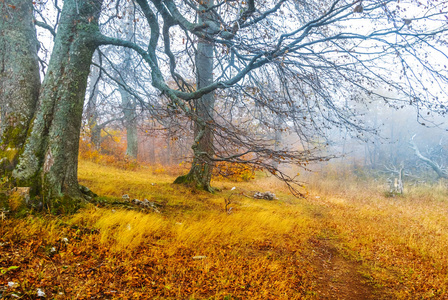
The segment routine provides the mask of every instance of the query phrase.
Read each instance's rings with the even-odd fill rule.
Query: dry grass
[[[286,188],[271,178],[261,178],[254,182],[213,182],[221,190],[214,195],[171,184],[174,178],[145,168],[128,171],[81,161],[79,172],[80,182],[103,197],[96,205],[90,204],[75,215],[62,217],[42,216],[30,216],[25,219],[8,218],[0,223],[0,269],[19,266],[0,276],[0,292],[9,297],[13,292],[24,299],[34,299],[39,288],[45,291],[48,298],[64,299],[319,299],[328,283],[319,281],[326,269],[320,255],[332,247],[344,262],[344,268],[356,274],[345,278],[358,281],[356,287],[363,283],[362,278],[370,282],[371,299],[443,299],[448,297],[448,262],[445,250],[448,246],[447,193],[445,185],[409,189],[404,197],[386,198],[380,183],[356,181],[347,174],[342,179],[314,177],[309,180],[309,199],[295,199],[287,194]],[[161,213],[144,211],[121,200],[123,194],[128,194],[132,198],[147,199],[157,204]],[[248,199],[249,191],[274,191],[280,200],[271,201]],[[230,199],[232,211],[229,215],[225,210],[225,199]],[[18,286],[1,290],[9,281],[18,282]],[[349,295],[352,282],[339,282],[348,287],[345,292]],[[332,300],[342,295],[336,291]],[[342,296],[345,300],[356,298]]]
[[[4,244],[0,250],[9,254],[0,260],[0,267],[21,266],[6,277],[0,278],[0,287],[10,280],[21,284],[16,288],[7,290],[29,299],[35,297],[37,288],[44,289],[48,295],[61,299],[86,299],[90,297],[120,299],[305,299],[314,297],[312,274],[317,272],[305,253],[310,252],[308,241],[318,230],[307,212],[307,206],[289,196],[282,201],[253,200],[242,195],[252,189],[262,188],[243,184],[233,191],[231,182],[214,182],[222,191],[213,195],[170,183],[175,178],[143,168],[136,171],[127,171],[82,161],[79,168],[80,183],[88,186],[104,198],[100,205],[90,205],[73,215],[61,219],[54,217],[30,217],[26,220],[10,219],[2,223],[0,239]],[[131,198],[146,199],[158,203],[161,214],[144,210],[121,201],[122,194],[128,194]],[[231,197],[232,214],[228,214],[224,209],[225,199]],[[67,237],[68,243],[62,242]],[[41,266],[36,270],[33,266]]]
[[[335,233],[341,241],[340,246],[342,251],[352,259],[358,260],[366,266],[368,271],[363,275],[371,280],[376,286],[381,287],[395,299],[448,299],[448,293],[448,228],[448,188],[445,182],[430,186],[408,187],[403,196],[385,197],[385,187],[374,181],[357,182],[354,178],[346,178],[342,181],[330,180],[325,181],[314,179],[311,184],[317,209],[326,210],[325,219],[328,227],[334,228]]]

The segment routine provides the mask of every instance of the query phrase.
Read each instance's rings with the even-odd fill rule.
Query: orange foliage
[[[237,182],[248,181],[254,179],[255,171],[258,169],[248,165],[226,162],[220,162],[215,165],[213,176],[217,179],[226,179]]]
[[[100,147],[96,147],[91,142],[90,136],[88,132],[83,132],[80,139],[79,148],[79,155],[80,159],[88,160],[97,163],[105,165],[109,165],[128,170],[135,170],[142,164],[133,159],[130,158],[125,155],[126,147],[125,139],[123,138],[125,133],[118,130],[109,130],[107,135],[102,131],[102,141]]]

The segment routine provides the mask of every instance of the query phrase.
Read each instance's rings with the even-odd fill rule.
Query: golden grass
[[[13,212],[15,212],[21,207],[24,205],[24,200],[22,195],[18,191],[14,191],[9,195],[8,199],[8,203],[10,208]]]
[[[100,209],[92,206],[73,217],[70,221],[71,224],[86,226],[95,229],[99,230],[99,243],[113,252],[127,251],[131,251],[138,247],[151,238],[165,232],[164,228],[166,225],[162,217],[152,214],[148,214],[127,210],[122,210]]]
[[[251,190],[274,190],[275,184],[270,178],[260,181],[258,186],[247,183],[239,184],[235,191],[230,190],[235,184],[228,182],[214,182],[223,191],[211,194],[172,184],[175,177],[153,173],[150,169],[142,168],[135,171],[127,171],[81,160],[79,171],[80,183],[102,196],[104,201],[99,205],[90,204],[76,214],[59,219],[55,217],[31,217],[27,220],[6,220],[0,228],[0,241],[8,241],[21,256],[11,260],[0,260],[0,264],[22,266],[7,279],[0,278],[0,287],[6,280],[20,282],[20,287],[13,291],[25,297],[33,298],[37,287],[45,289],[48,295],[61,299],[86,299],[98,294],[100,298],[127,299],[300,299],[314,298],[312,275],[317,271],[303,253],[308,252],[308,239],[316,233],[316,224],[307,212],[306,205],[290,196],[278,201],[252,200],[241,194],[249,194]],[[121,199],[124,194],[141,200],[145,198],[158,204],[161,214],[143,210],[125,203]],[[228,214],[224,209],[227,198],[231,200],[232,213]],[[36,273],[32,266],[37,264],[42,266]],[[68,245],[61,242],[65,237],[69,240]]]
[[[148,214],[136,211],[103,209],[90,207],[76,215],[72,219],[73,224],[81,224],[93,227],[100,231],[100,241],[108,244],[110,249],[129,251],[139,246],[150,236],[167,237],[177,245],[188,247],[203,245],[214,247],[218,244],[236,244],[245,245],[259,240],[272,239],[297,231],[306,232],[311,220],[305,217],[304,207],[299,206],[299,201],[293,200],[289,195],[290,203],[282,202],[256,201],[246,198],[240,193],[250,193],[249,189],[270,190],[279,189],[278,184],[270,179],[264,179],[254,186],[248,183],[238,184],[238,189],[234,192],[229,190],[236,184],[231,182],[213,182],[225,191],[214,195],[172,184],[174,177],[152,173],[150,169],[142,169],[138,171],[125,171],[110,167],[99,166],[90,162],[83,161],[80,166],[79,174],[81,183],[88,186],[97,193],[103,196],[120,197],[124,194],[128,194],[131,198],[148,199],[164,206],[162,214]],[[224,210],[225,203],[224,199],[230,197],[231,201],[232,212],[229,216]],[[172,207],[182,208],[181,214]],[[299,219],[291,216],[301,216]]]
[[[79,173],[80,183],[85,185],[100,195],[105,196],[117,197],[121,198],[123,194],[127,194],[135,198],[142,198],[151,196],[156,191],[160,189],[158,187],[160,184],[165,185],[172,181],[172,176],[169,176],[161,174],[154,175],[149,168],[141,168],[137,171],[124,170],[113,167],[96,164],[90,161],[85,161],[81,160],[79,163]]]
[[[377,285],[386,288],[395,299],[423,299],[432,298],[445,299],[448,295],[448,214],[448,189],[446,183],[440,183],[432,186],[406,187],[404,196],[385,197],[385,190],[376,182],[371,181],[357,182],[353,179],[344,181],[342,189],[341,183],[333,180],[322,181],[312,180],[312,190],[320,196],[315,195],[315,204],[319,207],[329,207],[326,219],[329,227],[333,227],[341,241],[341,251],[365,264],[370,269],[366,275]]]
[[[372,284],[375,299],[443,299],[448,297],[448,211],[447,190],[444,183],[435,186],[408,188],[404,197],[385,198],[385,189],[381,182],[356,180],[348,174],[331,178],[313,177],[308,179],[309,199],[295,199],[287,193],[287,189],[272,178],[260,178],[253,182],[212,182],[220,191],[214,194],[198,191],[171,183],[175,177],[158,173],[146,168],[128,171],[81,160],[79,171],[80,182],[105,199],[97,205],[90,204],[74,215],[57,218],[50,216],[31,216],[24,219],[8,219],[0,223],[0,252],[0,267],[21,266],[0,278],[0,287],[10,281],[19,282],[21,286],[8,292],[18,293],[25,299],[33,299],[37,287],[45,289],[47,295],[57,299],[89,299],[93,297],[105,299],[319,299],[319,289],[327,283],[318,284],[321,273],[326,271],[319,262],[322,244],[331,243],[352,268]],[[127,204],[121,200],[124,194],[141,200],[145,198],[159,205],[160,214]],[[273,201],[249,199],[250,191],[273,191],[280,199]],[[225,199],[230,199],[232,211],[229,215],[225,210]]]

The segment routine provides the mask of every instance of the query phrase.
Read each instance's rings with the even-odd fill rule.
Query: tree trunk
[[[136,115],[136,105],[135,101],[132,97],[126,90],[119,86],[119,91],[121,96],[122,104],[122,108],[124,116],[124,122],[126,130],[127,143],[126,156],[127,156],[133,159],[137,159],[138,151],[138,133]]]
[[[8,0],[0,3],[0,176],[11,173],[17,163],[19,154],[24,144],[30,123],[33,116],[38,98],[40,86],[40,81],[37,51],[38,45],[35,28],[33,22],[33,10],[31,1],[23,0]]]
[[[92,145],[95,150],[100,150],[101,146],[101,132],[102,128],[98,123],[98,114],[97,105],[99,92],[97,84],[100,74],[100,70],[95,65],[90,73],[90,80],[87,94],[89,98],[86,111],[88,125],[90,132],[90,140]],[[93,57],[93,62],[99,63],[99,54],[96,52]]]
[[[150,164],[155,165],[156,163],[155,146],[155,138],[153,137],[151,141],[151,143],[147,143],[146,141],[145,145],[147,150],[144,151],[147,152],[149,151],[149,160]]]
[[[281,148],[282,138],[282,134],[281,129],[280,131],[282,121],[281,117],[277,115],[275,118],[274,123],[274,151],[279,151]],[[272,163],[273,167],[276,169],[278,168],[279,164],[277,160],[274,160]]]
[[[194,102],[195,109],[198,119],[195,123],[194,130],[194,143],[192,147],[194,152],[194,156],[191,168],[188,174],[177,178],[174,183],[184,183],[191,184],[200,189],[212,192],[213,190],[210,184],[213,167],[213,161],[210,159],[214,156],[213,137],[213,133],[209,125],[213,120],[213,116],[215,100],[214,92],[203,96]],[[213,82],[213,58],[214,44],[204,39],[199,39],[195,58],[197,71],[197,88],[199,89],[209,85]],[[203,23],[207,19],[213,20],[213,16],[207,13],[199,13],[199,24]],[[200,10],[213,5],[213,0],[203,1],[204,5]]]
[[[136,102],[132,95],[121,86],[119,86],[119,91],[121,95],[122,105],[122,109],[124,116],[124,124],[126,129],[127,135],[127,143],[126,156],[127,156],[133,159],[137,159],[138,153],[138,138],[136,106]],[[124,49],[124,59],[122,64],[122,68],[121,72],[123,77],[127,78],[131,69],[131,62],[132,58],[130,49]],[[132,41],[134,32],[133,31],[133,23],[128,20],[123,23],[123,29],[126,36],[126,41]],[[129,2],[125,10],[128,17],[132,16],[133,12],[132,6]],[[117,76],[118,78],[122,78],[121,76]],[[125,83],[121,80],[122,84]]]
[[[93,53],[96,47],[94,37],[98,31],[98,17],[101,7],[101,1],[79,0],[65,0],[56,38],[48,69],[42,87],[37,110],[32,123],[31,132],[26,141],[23,153],[13,174],[18,181],[33,188],[35,193],[41,194],[44,207],[60,212],[71,211],[79,206],[80,200],[84,198],[77,181],[78,152],[79,138],[86,87]]]

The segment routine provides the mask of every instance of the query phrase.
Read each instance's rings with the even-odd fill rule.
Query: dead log
[[[448,175],[447,171],[443,169],[435,162],[429,158],[426,157],[422,155],[414,141],[415,133],[410,140],[409,143],[410,147],[414,150],[415,155],[422,161],[432,168],[437,174],[439,179],[441,178],[448,179]]]

